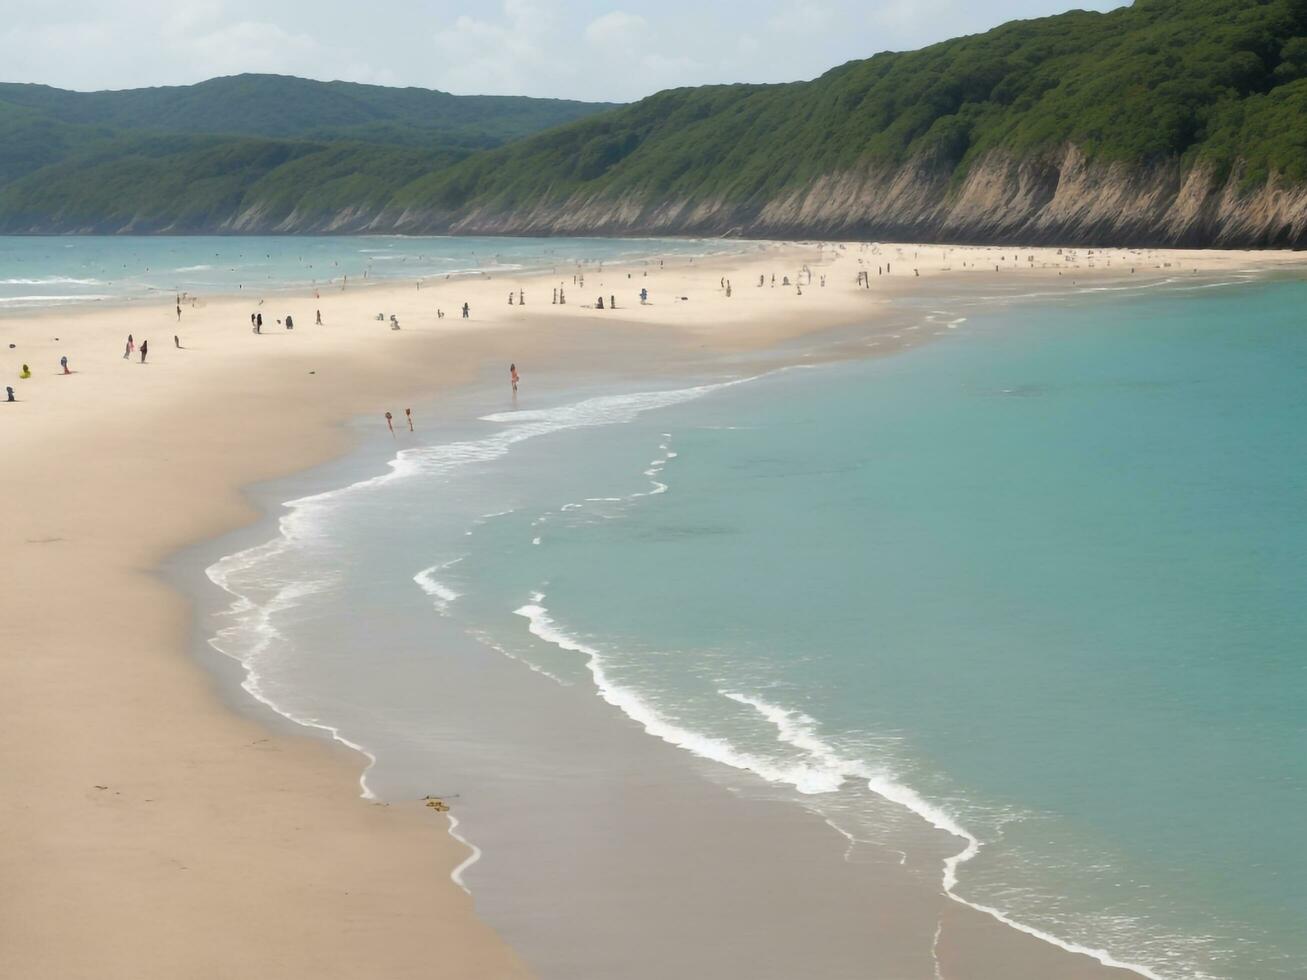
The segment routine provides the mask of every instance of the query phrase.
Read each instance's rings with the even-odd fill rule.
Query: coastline
[[[602,322],[598,310],[501,307],[503,283],[519,284],[513,274],[424,291],[472,295],[477,317],[468,325],[426,316],[408,288],[374,286],[321,301],[329,327],[315,329],[302,311],[295,334],[259,338],[265,356],[251,356],[244,300],[221,299],[184,318],[186,351],[156,346],[150,366],[118,365],[118,336],[140,322],[161,335],[174,333],[171,310],[78,311],[6,320],[5,329],[43,370],[67,352],[81,378],[46,378],[21,389],[21,414],[4,422],[16,466],[8,483],[23,519],[5,532],[14,560],[5,570],[4,645],[23,657],[6,663],[1,707],[13,721],[3,769],[14,781],[7,798],[5,864],[12,885],[1,911],[28,939],[6,944],[0,964],[24,976],[230,975],[275,960],[287,974],[355,975],[363,964],[387,977],[430,972],[430,947],[460,976],[516,976],[523,967],[474,916],[468,899],[444,878],[467,855],[418,804],[370,806],[355,799],[348,775],[358,760],[317,740],[265,734],[261,725],[232,715],[213,695],[214,682],[177,653],[188,632],[188,605],[156,581],[152,571],[183,545],[251,523],[257,512],[240,488],[338,456],[353,441],[343,422],[471,383],[487,362],[566,363],[568,370],[608,371],[614,338],[631,358],[654,357],[672,343],[688,361],[696,349],[743,350],[772,346],[805,331],[877,315],[887,293],[841,286],[821,302],[771,295],[728,309],[712,281],[719,269],[749,278],[759,267],[780,271],[804,253],[787,250],[668,270],[671,292],[689,289],[702,302],[622,311]],[[366,312],[379,301],[393,304],[406,328],[392,335]],[[549,279],[521,280],[534,297]],[[1235,268],[1249,257],[1237,252],[1220,260]]]

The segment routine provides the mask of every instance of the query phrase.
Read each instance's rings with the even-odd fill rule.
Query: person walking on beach
[[[322,316],[320,309],[316,310],[316,325],[320,326],[323,325]]]
[[[129,359],[135,348],[133,336],[130,333],[125,344],[125,349],[123,359]]]
[[[524,293],[522,289],[519,289],[518,294],[518,306],[525,306],[524,297]]]
[[[179,335],[174,335],[174,341],[176,349],[182,349],[179,339]]]
[[[263,322],[263,318],[261,312],[256,314],[256,333],[261,333],[261,330]]]
[[[65,375],[71,374],[68,365],[68,360],[66,356],[61,356],[60,363],[62,369],[62,373]]]
[[[176,307],[176,311],[177,321],[179,322],[181,318],[182,312],[180,303],[179,301]]]
[[[513,393],[517,394],[519,382],[520,378],[515,363],[510,364],[510,380]]]
[[[139,348],[140,356],[140,363],[142,364],[146,363],[146,361],[148,350],[148,340],[143,340]]]
[[[6,386],[6,392],[7,396],[6,401],[9,402],[15,402],[16,400],[13,387],[11,386]]]
[[[470,306],[466,301],[462,306],[462,318],[466,319],[470,317]]]

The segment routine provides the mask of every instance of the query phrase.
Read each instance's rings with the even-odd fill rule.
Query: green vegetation
[[[0,86],[0,229],[228,229],[240,214],[245,228],[442,230],[471,215],[508,215],[568,201],[727,202],[744,215],[825,175],[887,172],[908,165],[957,184],[977,162],[995,153],[1020,160],[1053,160],[1072,144],[1090,159],[1146,167],[1160,164],[1207,167],[1220,179],[1237,171],[1246,190],[1268,181],[1307,182],[1307,0],[1136,0],[1133,6],[1104,14],[1079,11],[1009,25],[908,53],[888,53],[843,65],[810,82],[676,89],[618,108],[536,100],[455,97],[439,93],[255,76],[215,80],[187,88],[80,94],[32,86]]]
[[[504,209],[583,192],[690,201],[709,199],[761,203],[823,175],[897,167],[911,161],[959,176],[991,150],[1028,158],[1074,144],[1091,157],[1144,165],[1165,161],[1204,162],[1223,172],[1241,162],[1254,177],[1275,173],[1296,181],[1307,176],[1307,0],[1138,0],[1133,6],[1105,14],[1080,12],[1021,22],[903,54],[889,53],[844,65],[811,82],[770,86],[732,86],[668,91],[625,108],[480,155],[402,190],[400,203],[448,211],[475,204]]]
[[[92,93],[71,92],[38,85],[0,84],[0,228],[11,231],[212,230],[228,226],[236,216],[253,210],[265,227],[293,216],[300,223],[325,222],[341,211],[378,209],[398,188],[481,150],[610,108],[604,104],[510,97],[454,96],[441,92],[305,80],[280,76],[246,75],[215,79],[192,86]]]

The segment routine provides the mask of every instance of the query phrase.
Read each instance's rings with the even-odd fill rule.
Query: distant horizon
[[[754,3],[732,0],[706,8],[681,0],[631,0],[619,9],[602,0],[504,0],[490,7],[451,0],[425,4],[404,0],[388,5],[387,15],[362,24],[342,0],[322,0],[309,12],[299,0],[182,0],[160,15],[153,0],[129,0],[108,13],[89,3],[75,2],[50,10],[35,7],[0,31],[0,55],[15,82],[84,93],[190,86],[215,78],[259,74],[445,92],[454,95],[509,95],[586,102],[630,103],[670,88],[725,84],[775,84],[811,80],[834,67],[879,53],[908,51],[1010,22],[1080,9],[1101,12],[1129,5],[1118,0],[1002,0],[980,7],[957,0],[876,0],[870,5],[847,0],[815,0],[800,11],[776,0]]]

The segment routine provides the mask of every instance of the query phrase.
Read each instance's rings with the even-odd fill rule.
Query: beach
[[[414,799],[365,798],[358,783],[364,759],[341,743],[232,707],[222,680],[190,657],[195,611],[157,572],[179,550],[257,521],[261,512],[243,488],[320,465],[368,439],[389,453],[386,411],[402,434],[406,408],[421,412],[468,386],[498,384],[508,406],[508,364],[519,365],[527,392],[538,377],[672,376],[709,353],[747,355],[851,323],[884,324],[876,355],[929,341],[895,329],[900,300],[941,291],[989,289],[1053,294],[1078,286],[1294,265],[1289,254],[873,246],[789,244],[734,255],[583,268],[522,275],[511,273],[288,291],[263,297],[203,296],[184,301],[179,323],[172,300],[8,316],[0,321],[0,368],[19,401],[1,406],[7,498],[0,612],[4,792],[0,971],[22,977],[429,976],[514,977],[531,968],[474,909],[473,900],[449,875],[469,856],[441,811]],[[875,955],[871,976],[1129,976],[1002,923],[889,864],[873,883],[850,881],[839,906],[857,914],[826,926],[840,935],[877,921],[843,964],[849,971]],[[703,847],[705,860],[737,868],[762,853],[795,884],[785,914],[795,923],[823,897],[803,891],[804,867],[827,847],[824,823],[778,806],[739,837],[738,796],[680,776],[681,754],[631,727],[612,743],[613,773],[637,763],[648,778],[619,807],[610,849],[661,801],[696,819],[641,828],[644,834],[675,833],[679,849]],[[554,697],[580,739],[598,739],[610,712],[594,697],[580,707],[506,660],[493,668],[524,704]],[[739,957],[714,960],[683,948],[672,968],[721,976]],[[128,333],[150,344],[147,362],[121,356]],[[251,333],[250,313],[263,312],[262,334]],[[781,840],[806,842],[789,854],[776,852]],[[525,907],[550,897],[518,896]],[[568,304],[550,302],[560,286]],[[475,842],[475,823],[459,829]]]

